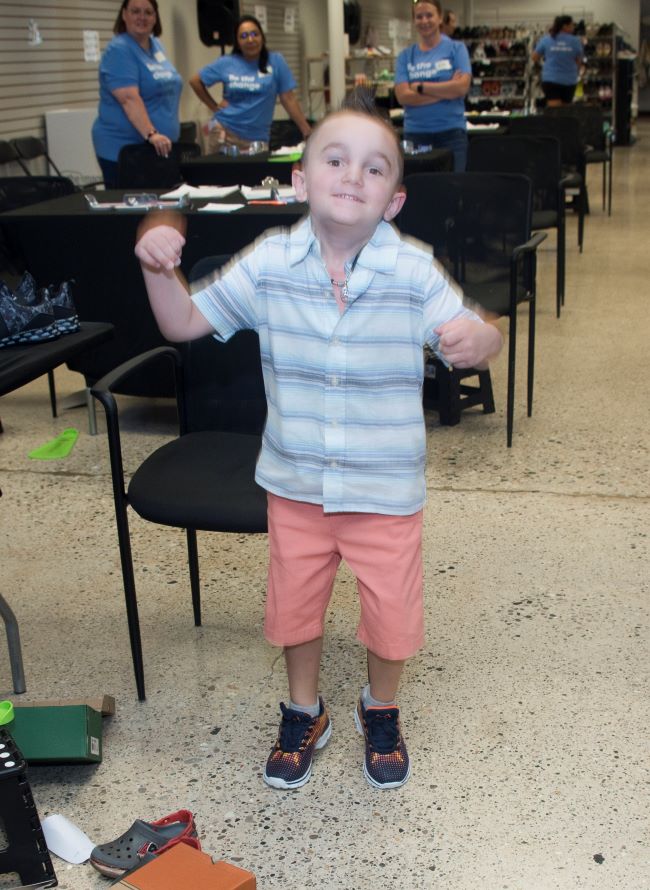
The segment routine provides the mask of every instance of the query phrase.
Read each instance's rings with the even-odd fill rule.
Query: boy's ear
[[[297,200],[301,202],[307,201],[307,194],[304,171],[302,168],[295,166],[292,170],[292,185],[296,193]]]
[[[388,222],[394,218],[400,211],[406,199],[406,191],[400,186],[400,190],[394,194],[383,215],[383,219]]]

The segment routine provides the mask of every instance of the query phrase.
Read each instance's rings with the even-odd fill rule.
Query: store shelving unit
[[[355,84],[362,82],[375,88],[377,98],[384,98],[388,96],[394,85],[394,75],[395,55],[368,53],[349,56],[345,58],[345,75],[346,89],[351,90]],[[315,106],[315,99],[319,96],[324,97],[324,106],[323,111],[329,110],[329,89],[326,82],[326,73],[329,59],[327,54],[307,57],[309,86],[308,91],[308,99],[309,117],[313,118],[318,110]]]
[[[479,27],[472,29],[475,35],[462,38],[467,47],[472,67],[472,83],[466,101],[468,111],[490,112],[507,111],[528,111],[531,105],[530,83],[531,79],[531,36],[528,31],[520,29]]]

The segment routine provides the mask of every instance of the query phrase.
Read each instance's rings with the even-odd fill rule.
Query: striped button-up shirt
[[[382,221],[352,266],[346,267],[348,297],[344,312],[340,312],[309,218],[289,231],[268,234],[224,272],[222,277],[192,297],[195,303],[224,342],[240,329],[255,329],[259,335],[268,413],[255,479],[265,489],[286,498],[321,504],[326,512],[368,512],[408,516],[424,504],[426,443],[422,403],[423,344],[436,345],[434,330],[439,324],[464,314],[474,318],[423,246],[402,240],[393,227]]]

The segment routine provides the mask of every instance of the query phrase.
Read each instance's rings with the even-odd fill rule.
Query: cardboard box
[[[66,699],[55,699],[41,700],[27,703],[17,702],[13,702],[15,708],[20,707],[59,707],[77,705],[85,705],[99,712],[104,716],[113,716],[115,713],[115,697],[105,694],[104,695],[92,696],[86,698]]]
[[[67,706],[34,707],[26,706],[16,708],[11,733],[25,760],[29,763],[49,762],[56,763],[102,762],[102,718],[99,712],[85,705]]]
[[[187,887],[193,890],[256,890],[256,879],[252,873],[222,860],[213,862],[210,856],[183,843],[179,843],[132,873],[124,876],[115,886],[124,890],[180,890]]]

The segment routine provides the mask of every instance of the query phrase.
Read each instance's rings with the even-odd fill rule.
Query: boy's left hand
[[[433,332],[439,336],[439,349],[448,363],[454,367],[463,368],[476,368],[480,370],[487,368],[490,359],[496,356],[502,347],[503,339],[498,329],[492,323],[482,323],[471,318],[461,317],[446,322],[436,328]]]

